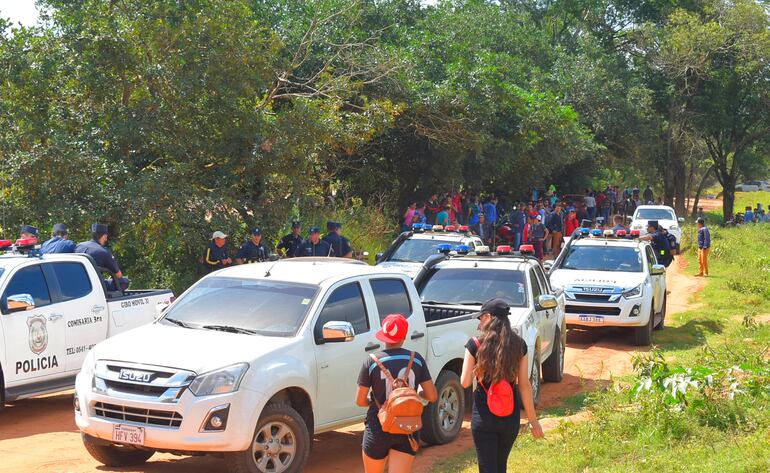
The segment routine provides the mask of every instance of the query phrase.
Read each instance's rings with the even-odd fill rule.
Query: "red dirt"
[[[88,455],[83,447],[73,419],[71,392],[20,401],[8,406],[0,415],[0,472],[77,473],[108,471],[161,473],[205,473],[222,471],[223,465],[220,459],[212,457],[181,457],[168,454],[155,454],[147,464],[140,467],[114,469],[101,466]],[[556,406],[564,398],[608,384],[611,376],[627,374],[631,369],[631,358],[636,350],[629,333],[611,329],[589,331],[573,330],[569,332],[564,379],[561,383],[542,385],[541,407]],[[363,425],[357,425],[317,436],[306,472],[311,473],[353,472],[362,470],[360,448]],[[705,281],[683,275],[681,265],[673,265],[668,272],[669,295],[668,314],[686,310],[691,306],[689,298],[703,288]],[[426,473],[438,461],[473,447],[467,421],[459,438],[449,445],[425,448],[419,453],[414,469],[415,473]],[[558,424],[559,420],[549,420],[544,423],[547,430]]]

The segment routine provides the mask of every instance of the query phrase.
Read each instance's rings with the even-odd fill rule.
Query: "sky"
[[[38,14],[34,0],[0,0],[0,17],[5,18],[9,18],[13,24],[19,23],[19,22],[26,26],[30,26],[35,24],[38,18]]]

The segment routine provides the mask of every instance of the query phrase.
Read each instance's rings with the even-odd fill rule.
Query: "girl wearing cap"
[[[522,403],[530,424],[532,433],[537,438],[543,438],[543,432],[536,416],[531,386],[529,381],[527,347],[525,341],[512,330],[508,316],[511,310],[504,300],[497,298],[486,302],[475,316],[480,320],[479,328],[481,333],[479,338],[468,340],[461,378],[462,386],[466,388],[473,386],[474,379],[478,381],[474,396],[471,424],[471,429],[476,451],[480,473],[505,473],[509,454],[519,431]],[[509,416],[499,417],[491,412],[487,403],[487,390],[498,381],[508,381],[513,386],[514,396],[513,411]]]
[[[386,376],[381,371],[378,365],[371,357],[367,357],[359,374],[356,405],[368,408],[365,422],[366,426],[362,446],[362,451],[365,473],[383,473],[387,461],[390,473],[405,473],[410,472],[416,451],[411,445],[409,436],[384,433],[378,417],[379,405],[383,405],[392,390],[392,385]],[[393,378],[404,378],[413,351],[402,348],[409,329],[407,320],[400,314],[391,314],[384,319],[381,330],[376,333],[376,338],[386,344],[385,350],[374,354],[380,362],[389,371]],[[438,395],[425,361],[420,353],[415,353],[409,376],[409,383],[412,388],[422,387],[421,397],[429,402],[436,402]]]

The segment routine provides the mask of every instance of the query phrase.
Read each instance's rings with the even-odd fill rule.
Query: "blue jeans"
[[[596,216],[596,207],[587,207],[587,209],[588,219],[589,219],[593,222]]]
[[[522,232],[515,232],[514,237],[514,251],[518,251],[521,244],[522,236]]]

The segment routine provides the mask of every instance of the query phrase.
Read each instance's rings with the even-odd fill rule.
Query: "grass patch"
[[[756,209],[757,203],[761,203],[764,209],[770,209],[770,192],[737,192],[734,207],[734,212],[744,212],[746,206],[751,206],[753,210],[755,207]],[[723,213],[721,207],[720,209],[707,212],[710,222],[722,222],[723,218]]]
[[[509,471],[566,472],[580,471],[639,472],[683,471],[770,472],[770,323],[758,323],[758,315],[770,313],[770,298],[766,291],[770,281],[770,234],[761,225],[739,228],[712,228],[713,250],[711,261],[711,277],[702,293],[693,295],[698,301],[696,309],[669,317],[665,331],[654,333],[653,341],[658,349],[637,357],[637,375],[617,379],[614,384],[581,400],[569,400],[563,411],[556,409],[547,412],[571,414],[584,404],[591,414],[591,421],[565,425],[549,433],[544,441],[535,441],[528,434],[518,439],[510,458]],[[472,451],[437,464],[433,472],[476,472],[475,455]],[[687,270],[692,275],[698,270],[693,244],[694,226],[684,228],[683,255],[691,264]]]

